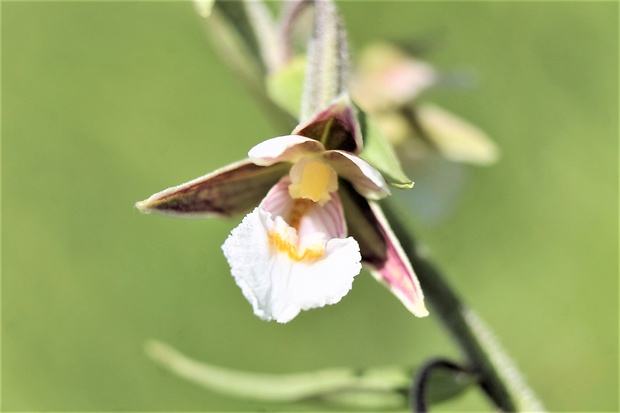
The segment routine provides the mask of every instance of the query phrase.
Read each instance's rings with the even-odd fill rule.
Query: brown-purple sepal
[[[230,217],[246,213],[258,204],[290,167],[289,163],[280,163],[265,167],[256,165],[247,159],[217,170],[201,177],[180,185],[166,189],[153,195],[146,200],[136,203],[136,207],[142,212],[191,218],[219,216],[224,217]]]
[[[374,214],[367,200],[362,196],[346,181],[340,180],[339,184],[340,188],[341,202],[342,202],[349,234],[359,243],[363,263],[370,265],[374,268],[383,266],[387,258],[387,250],[386,243]]]
[[[391,228],[380,207],[376,202],[367,200],[346,184],[341,183],[341,197],[349,230],[349,235],[358,241],[363,263],[368,266],[372,275],[389,289],[415,316],[422,317],[429,315],[424,303],[424,297],[419,282],[408,258]]]
[[[319,112],[308,121],[297,126],[293,132],[293,134],[299,135],[322,141],[326,150],[330,150],[337,149],[354,153],[359,153],[363,148],[363,144],[361,130],[357,118],[357,113],[355,108],[347,95],[344,94],[337,99],[326,109]],[[325,128],[330,128],[327,132]],[[326,132],[324,142],[323,138]]]

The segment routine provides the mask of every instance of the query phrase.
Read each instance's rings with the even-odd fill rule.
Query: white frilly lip
[[[290,322],[300,311],[337,303],[348,293],[352,286],[353,279],[361,271],[361,256],[358,243],[352,238],[342,238],[346,232],[340,201],[337,195],[322,207],[315,203],[304,216],[298,231],[291,227],[279,213],[290,210],[293,200],[285,197],[288,185],[286,177],[273,188],[259,207],[245,217],[239,226],[234,229],[222,247],[225,256],[230,264],[233,277],[252,306],[255,314],[263,320],[275,320],[281,323]],[[300,256],[306,247],[318,249],[322,252],[317,258],[296,259],[272,242],[274,236],[285,240],[298,249]]]

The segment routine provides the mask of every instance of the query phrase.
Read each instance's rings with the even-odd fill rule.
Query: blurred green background
[[[234,399],[198,388],[160,369],[143,354],[144,341],[156,337],[199,359],[232,368],[269,372],[295,372],[335,366],[415,365],[434,355],[458,355],[433,316],[418,320],[365,272],[356,279],[353,290],[338,305],[306,312],[287,325],[263,322],[254,316],[230,275],[219,246],[238,221],[180,220],[138,214],[132,204],[163,188],[192,179],[244,156],[254,143],[287,131],[277,130],[215,53],[190,3],[178,2],[3,2],[2,13],[2,410],[180,410],[315,409],[316,405],[280,406]],[[474,89],[441,89],[425,94],[425,99],[439,104],[486,130],[502,149],[502,161],[490,168],[468,168],[465,189],[442,219],[431,222],[413,214],[417,236],[468,303],[489,323],[546,405],[551,411],[618,411],[618,4],[611,2],[516,3],[484,2],[345,2],[340,4],[354,52],[367,42],[383,38],[402,39],[438,36],[440,46],[427,58],[442,69],[459,69],[476,76]],[[462,398],[439,406],[436,410],[478,410],[491,408],[474,390]],[[413,178],[421,195],[432,197],[423,180]]]

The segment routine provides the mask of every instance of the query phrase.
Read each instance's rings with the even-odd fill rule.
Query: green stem
[[[312,37],[308,44],[308,56],[301,108],[301,118],[302,122],[306,120],[319,111],[324,109],[339,95],[347,89],[348,83],[348,60],[349,56],[345,33],[336,6],[332,0],[315,0],[315,17]]]
[[[543,411],[544,407],[525,382],[517,368],[507,355],[488,328],[472,310],[466,306],[442,276],[439,270],[427,259],[421,255],[412,236],[397,214],[388,203],[382,203],[385,214],[415,270],[431,310],[431,314],[436,315],[466,358],[471,368],[480,375],[480,386],[497,407],[503,411]]]

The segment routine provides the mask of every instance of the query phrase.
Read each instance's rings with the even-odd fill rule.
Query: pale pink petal
[[[323,159],[342,177],[350,181],[357,191],[365,197],[371,199],[381,199],[391,194],[388,185],[380,172],[364,160],[353,154],[347,152],[333,150],[335,151],[327,151],[323,153]]]
[[[377,220],[377,224],[386,241],[387,247],[387,258],[384,264],[380,267],[371,269],[371,272],[375,278],[387,286],[392,292],[412,313],[418,317],[424,317],[428,315],[428,311],[425,306],[423,293],[416,275],[407,256],[403,250],[397,238],[392,231],[379,205],[372,201],[368,202]]]
[[[408,258],[402,249],[398,240],[394,235],[378,204],[367,200],[359,194],[349,185],[345,183],[341,187],[340,192],[350,235],[358,241],[363,262],[370,269],[373,276],[391,290],[414,315],[421,317],[428,314],[424,304],[424,297],[417,278]]]
[[[437,76],[434,68],[427,63],[411,59],[400,63],[388,69],[378,77],[379,85],[384,87],[386,91],[386,95],[391,95],[392,98],[403,104],[414,99],[423,91],[433,85],[437,80]]]
[[[295,231],[284,222],[281,217],[274,217],[268,212],[257,207],[253,212],[246,216],[240,225],[234,229],[222,247],[225,255],[231,267],[231,272],[246,298],[252,305],[255,315],[264,320],[275,320],[282,323],[288,322],[297,315],[300,311],[336,303],[350,290],[354,278],[361,269],[359,248],[355,239],[330,239],[324,244],[321,257],[309,259],[295,259],[272,243],[273,233],[286,238],[294,243],[296,239]]]
[[[322,233],[328,238],[344,238],[347,234],[347,228],[343,210],[339,195],[336,192],[332,194],[332,199],[322,206],[315,203],[307,212],[302,219],[298,230],[298,234],[301,239],[312,233]]]
[[[358,64],[358,68],[350,86],[355,102],[367,111],[379,111],[401,106],[413,100],[423,91],[437,83],[438,77],[434,68],[426,63],[415,59],[394,45],[386,43],[375,43],[365,48],[361,53]]]
[[[380,229],[376,218],[368,203],[368,200],[359,194],[347,181],[341,182],[339,192],[345,214],[346,221],[348,229],[348,234],[359,242],[363,263],[378,268],[382,267],[387,258],[387,252],[386,241]]]
[[[259,205],[260,208],[272,214],[272,216],[280,216],[287,220],[290,214],[294,201],[289,194],[288,187],[291,181],[288,175],[285,175],[271,188]]]
[[[323,152],[325,149],[319,141],[307,137],[296,135],[287,135],[269,139],[258,144],[249,151],[248,155],[251,161],[260,166],[266,166],[281,162],[295,162],[301,158],[306,156]]]
[[[136,207],[143,213],[152,213],[182,217],[232,216],[246,212],[256,206],[270,189],[288,170],[288,165],[275,165],[267,167],[258,166],[247,159],[230,165],[188,182],[162,191],[155,194],[143,201],[136,203]]]
[[[304,207],[304,214],[299,223],[298,235],[301,239],[310,234],[322,234],[325,239],[336,238],[344,238],[347,234],[347,228],[340,198],[337,192],[331,194],[331,199],[322,206],[317,203],[306,200],[294,200],[289,195],[288,187],[291,182],[289,176],[284,176],[267,194],[260,204],[260,208],[272,214],[272,216],[280,216],[286,221],[290,223],[290,218],[293,208],[301,206]]]

